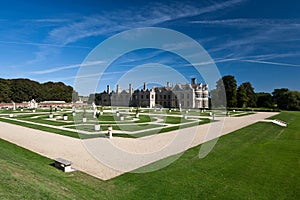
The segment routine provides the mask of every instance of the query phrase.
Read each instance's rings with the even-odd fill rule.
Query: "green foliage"
[[[218,79],[216,87],[217,98],[219,98],[223,99],[223,101],[225,100],[224,96],[226,95],[227,108],[228,107],[236,107],[237,103],[237,84],[235,79],[234,76],[228,75],[227,76],[223,76],[219,81]],[[225,90],[225,95],[224,93]]]
[[[248,97],[247,106],[248,107],[256,107],[256,96],[254,90],[254,89],[251,84],[250,82],[245,82],[240,85],[242,86],[245,88],[247,99]]]
[[[64,83],[60,82],[57,83],[49,82],[41,84],[37,82],[27,79],[14,79],[8,80],[4,79],[0,79],[0,102],[9,102],[13,101],[17,103],[20,103],[24,101],[29,101],[35,99],[37,102],[51,100],[56,100],[70,102],[72,101],[72,97],[73,89],[71,86],[66,86]],[[78,93],[74,92],[74,99],[78,98]],[[77,98],[76,95],[77,94]]]
[[[274,101],[279,109],[290,110],[300,110],[300,92],[298,91],[291,91],[286,88],[282,88],[280,89],[275,89],[272,94],[273,94],[273,97]]]
[[[237,106],[240,107],[256,107],[256,96],[253,88],[250,82],[245,82],[240,85],[237,90]]]
[[[257,103],[256,101],[257,107],[272,108],[274,107],[274,103],[272,97],[273,96],[269,93],[265,93],[261,92],[263,93],[256,93],[256,95]]]
[[[286,98],[288,103],[287,102],[286,109],[287,110],[300,110],[300,92],[296,91],[288,91],[285,95]]]
[[[249,99],[247,95],[247,93],[246,88],[242,85],[240,85],[237,90],[237,106],[241,108],[247,107]]]
[[[267,93],[255,93],[254,89],[250,82],[243,82],[237,89],[236,81],[233,76],[228,75],[223,77],[217,82],[216,89],[211,91],[211,100],[210,104],[214,109],[221,106],[225,106],[223,102],[227,101],[227,108],[231,109],[237,106],[240,108],[244,108],[248,107],[253,108],[257,107],[264,108],[273,108],[285,110],[300,110],[300,91],[290,91],[286,88],[276,89],[273,91],[272,95]]]
[[[0,103],[3,102],[9,102],[12,100],[10,99],[11,93],[10,86],[8,81],[4,79],[0,79]]]
[[[41,101],[41,91],[42,91],[39,83],[28,79],[14,79],[10,80],[10,85],[11,95],[10,97],[12,101],[17,102],[29,101],[32,99],[34,99],[38,101]]]

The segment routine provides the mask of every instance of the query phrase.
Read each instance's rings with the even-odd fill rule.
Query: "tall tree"
[[[219,97],[220,96],[222,96],[222,94],[220,95],[221,92],[225,90],[227,105],[227,107],[236,107],[237,105],[237,84],[235,79],[234,76],[228,75],[227,76],[223,76],[220,80],[217,81],[216,89],[217,89]]]
[[[288,102],[286,96],[286,94],[289,90],[286,88],[283,88],[279,89],[274,89],[273,93],[272,91],[273,99],[275,103],[279,109],[286,109],[287,107]]]
[[[7,80],[1,79],[0,80],[0,103],[3,102],[7,103],[11,101],[10,96],[11,96],[11,92],[9,82]]]
[[[272,98],[272,95],[270,93],[266,93],[260,92],[262,93],[256,93],[256,97],[257,101],[256,100],[257,107],[273,108],[274,104],[274,102]]]
[[[249,100],[248,96],[247,95],[247,91],[245,87],[243,86],[245,85],[240,85],[237,90],[237,106],[241,108],[242,107],[247,107]]]
[[[290,110],[300,110],[300,92],[296,91],[287,91],[284,95],[284,97],[287,101],[286,107],[283,107],[283,109]]]
[[[210,108],[225,107],[226,105],[226,100],[225,90],[224,88],[223,93],[219,87],[219,89],[215,89],[211,90],[210,95]]]
[[[245,82],[240,85],[243,86],[246,92],[247,100],[246,105],[244,106],[249,107],[256,107],[256,96],[254,90],[254,89],[251,84],[250,82]]]

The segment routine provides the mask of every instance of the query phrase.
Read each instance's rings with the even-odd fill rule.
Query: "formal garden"
[[[79,171],[65,173],[52,167],[53,160],[44,157],[0,139],[0,164],[2,171],[0,175],[0,199],[116,199],[155,199],[159,198],[168,199],[286,199],[298,199],[300,195],[299,144],[300,112],[285,112],[273,117],[289,123],[288,127],[281,127],[271,123],[260,122],[236,131],[221,138],[211,153],[202,160],[198,156],[200,145],[186,151],[183,156],[166,168],[146,174],[136,174],[128,173],[108,181],[102,181]]]
[[[45,107],[32,109],[20,108],[13,109],[11,108],[2,108],[0,111],[0,121],[7,122],[23,126],[37,129],[78,138],[87,138],[103,136],[107,136],[108,127],[112,127],[114,136],[125,137],[140,137],[179,129],[198,125],[211,122],[216,117],[225,115],[235,117],[247,115],[254,113],[254,112],[249,111],[213,112],[209,110],[187,109],[184,110],[159,108],[153,109],[146,108],[120,107],[106,107],[91,105],[90,106],[59,108]]]

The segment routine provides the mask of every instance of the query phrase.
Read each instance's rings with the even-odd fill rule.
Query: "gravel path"
[[[180,153],[192,147],[221,136],[269,117],[279,113],[272,113],[262,112],[255,114],[239,117],[216,118],[218,122],[182,129],[161,134],[158,134],[136,139],[115,137],[111,139],[105,138],[97,138],[82,140],[19,126],[2,122],[0,122],[0,138],[18,145],[37,153],[52,159],[58,157],[73,161],[73,168],[87,173],[100,179],[107,180],[127,172],[169,156]],[[167,162],[161,163],[151,168],[145,168],[139,172],[150,171],[161,168],[165,165],[167,165],[180,156],[180,155],[174,157]],[[216,140],[209,143],[207,149],[212,148]]]

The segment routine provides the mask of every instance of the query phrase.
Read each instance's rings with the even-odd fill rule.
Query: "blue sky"
[[[200,43],[213,59],[222,75],[230,74],[235,76],[239,84],[250,80],[257,92],[265,91],[272,92],[274,88],[286,87],[293,90],[300,90],[299,78],[300,70],[300,2],[295,0],[275,1],[232,0],[226,1],[121,1],[55,1],[4,1],[0,0],[0,50],[0,78],[29,78],[40,82],[53,81],[60,81],[73,86],[80,65],[91,51],[101,42],[117,33],[135,28],[150,27],[159,27],[172,29],[185,34]],[[136,66],[149,63],[157,63],[180,68],[181,72],[187,79],[193,76],[193,71],[188,68],[181,67],[187,65],[186,61],[171,54],[171,53],[153,49],[147,49],[127,53],[114,62],[108,71],[106,78],[98,85],[98,90],[106,89],[106,84],[112,84],[125,73]],[[143,80],[146,75],[139,72],[137,79]],[[174,84],[176,80],[164,78]],[[157,72],[157,76],[162,76],[166,74]],[[194,75],[200,80],[200,76]]]

